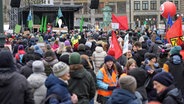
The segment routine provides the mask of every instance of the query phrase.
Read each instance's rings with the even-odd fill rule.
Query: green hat
[[[170,53],[171,55],[176,54],[180,54],[181,48],[182,50],[181,46],[175,46],[171,48]]]
[[[81,64],[81,58],[79,53],[75,52],[71,54],[69,58],[69,63],[70,65],[75,64]]]

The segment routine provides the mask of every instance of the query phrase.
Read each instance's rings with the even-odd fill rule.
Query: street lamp
[[[0,0],[0,48],[4,47],[5,39],[3,25],[4,27],[3,16],[3,0]]]

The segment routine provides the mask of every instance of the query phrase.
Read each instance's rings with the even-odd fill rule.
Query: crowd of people
[[[129,33],[129,38],[128,51],[123,54],[118,58],[115,58],[116,50],[110,50],[109,48],[111,44],[111,32],[95,31],[96,32],[88,31],[81,32],[75,31],[71,31],[67,33],[63,33],[59,34],[55,33],[38,33],[22,35],[18,34],[6,34],[6,45],[1,46],[0,53],[0,104],[95,104],[95,102],[102,104],[184,104],[184,82],[183,84],[184,76],[184,43],[179,46],[173,46],[165,41],[162,36],[158,35],[155,31],[146,30],[142,33],[135,30],[121,31],[116,29],[115,33],[120,46],[123,51],[124,39],[125,35]]]

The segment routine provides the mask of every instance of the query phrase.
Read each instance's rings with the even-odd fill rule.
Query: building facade
[[[103,21],[103,16],[102,9],[103,9],[105,5],[109,5],[112,9],[112,13],[113,13],[116,15],[125,15],[128,17],[129,27],[133,28],[140,27],[146,23],[150,26],[157,25],[161,23],[164,23],[164,19],[160,14],[160,5],[167,0],[99,0],[99,4],[98,9],[90,9],[91,0],[54,0],[54,5],[83,5],[83,9],[75,13],[74,21],[75,20],[80,19],[82,16],[83,15],[85,23],[86,22],[88,22],[93,25],[98,24],[99,24],[99,22]],[[177,7],[177,13],[175,17],[173,19],[174,21],[177,17],[177,14],[183,15],[184,13],[184,0],[168,0],[174,3]],[[3,0],[4,7],[3,5],[4,21],[6,22],[8,21],[9,11],[11,9],[10,6],[10,1],[12,0]],[[27,5],[25,4],[28,2],[24,2],[28,0],[21,0],[21,6]],[[37,0],[37,2],[40,1],[44,1],[42,0]],[[31,1],[33,0],[29,0],[27,1]],[[47,1],[49,0],[45,0]]]
[[[160,13],[160,5],[164,3],[164,2],[168,0],[131,0],[131,7],[132,5],[131,12],[130,11],[131,15],[130,17],[129,15],[129,23],[130,23],[132,28],[134,28],[142,26],[146,24],[149,27],[158,26],[158,24],[164,24],[166,21],[167,20],[163,18]],[[169,0],[172,2],[176,5],[177,9],[177,13],[176,14],[173,18],[173,20],[176,20],[178,15],[178,14],[183,13],[184,7],[183,0]]]

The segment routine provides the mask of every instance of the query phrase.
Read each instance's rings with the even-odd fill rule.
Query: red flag
[[[115,33],[114,32],[113,30],[112,32],[112,36],[109,50],[114,50],[115,54],[114,58],[115,56],[115,59],[118,59],[122,54],[122,50],[118,41]]]
[[[182,44],[182,36],[183,38],[182,33],[182,19],[183,18],[179,17],[167,32],[166,35],[166,39],[167,37],[168,42],[172,44],[172,46],[176,46]]]
[[[122,30],[128,30],[128,21],[127,16],[115,16],[113,13],[112,15],[112,23],[119,23],[119,29]]]

